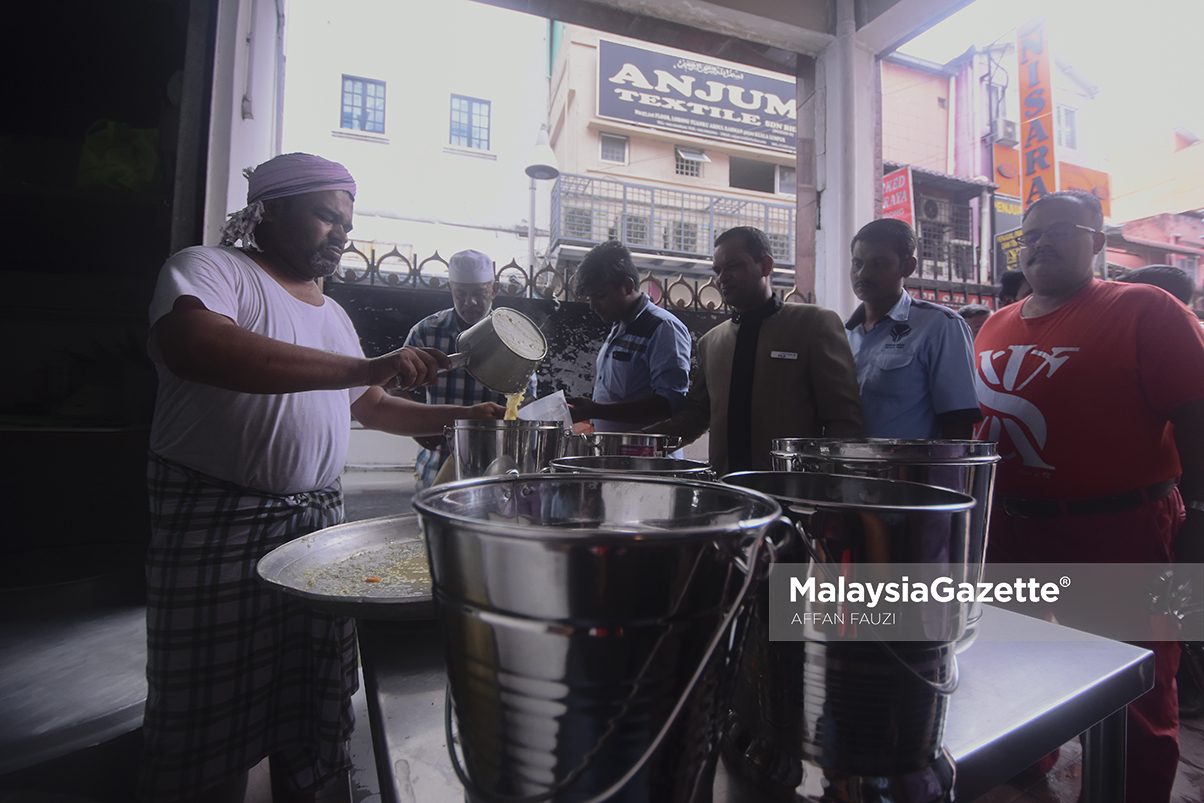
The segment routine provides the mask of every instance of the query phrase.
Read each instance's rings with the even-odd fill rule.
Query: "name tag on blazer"
[[[770,351],[770,357],[774,359],[794,360],[798,360],[798,354],[794,352],[778,351]]]

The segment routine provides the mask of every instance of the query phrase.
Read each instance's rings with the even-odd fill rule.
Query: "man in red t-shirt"
[[[1098,200],[1086,193],[1071,191],[1049,194],[1027,208],[1023,220],[1021,265],[1033,295],[990,316],[976,339],[976,380],[984,419],[976,431],[980,439],[997,441],[1000,455],[988,557],[993,562],[1161,563],[1172,559],[1200,563],[1204,534],[1204,338],[1197,320],[1171,296],[1158,288],[1099,281],[1093,277],[1093,259],[1104,246],[1103,215]],[[1155,688],[1129,706],[1127,801],[1169,801],[1179,759],[1177,698],[1174,681],[1180,651],[1177,641],[1141,643],[1156,654]]]

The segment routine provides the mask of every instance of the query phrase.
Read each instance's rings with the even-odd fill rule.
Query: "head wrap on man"
[[[254,236],[255,227],[262,221],[264,201],[306,193],[334,190],[346,190],[354,201],[356,186],[354,179],[343,165],[314,155],[299,153],[279,155],[255,168],[247,168],[242,172],[248,181],[247,207],[230,214],[221,231],[221,246],[231,246],[242,239],[244,247],[260,250]]]

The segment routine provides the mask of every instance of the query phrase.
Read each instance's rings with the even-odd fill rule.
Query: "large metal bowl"
[[[434,618],[434,606],[424,544],[416,514],[404,514],[371,519],[328,527],[290,542],[272,551],[259,561],[257,569],[261,581],[329,613],[366,619],[405,620]],[[381,582],[366,582],[369,576],[381,577]]]

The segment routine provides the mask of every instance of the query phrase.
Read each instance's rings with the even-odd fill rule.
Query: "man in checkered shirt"
[[[453,255],[449,262],[449,281],[454,307],[433,314],[418,322],[409,332],[404,345],[436,348],[448,354],[455,353],[458,335],[490,314],[493,300],[500,289],[490,257],[480,251],[464,250]],[[466,370],[460,369],[441,374],[436,385],[424,388],[426,404],[471,404],[486,402],[506,403],[505,396],[488,389],[471,376]],[[417,460],[415,476],[420,489],[429,487],[451,453],[450,445],[442,435],[415,438],[422,447]],[[527,399],[534,397],[534,378],[532,380]]]

